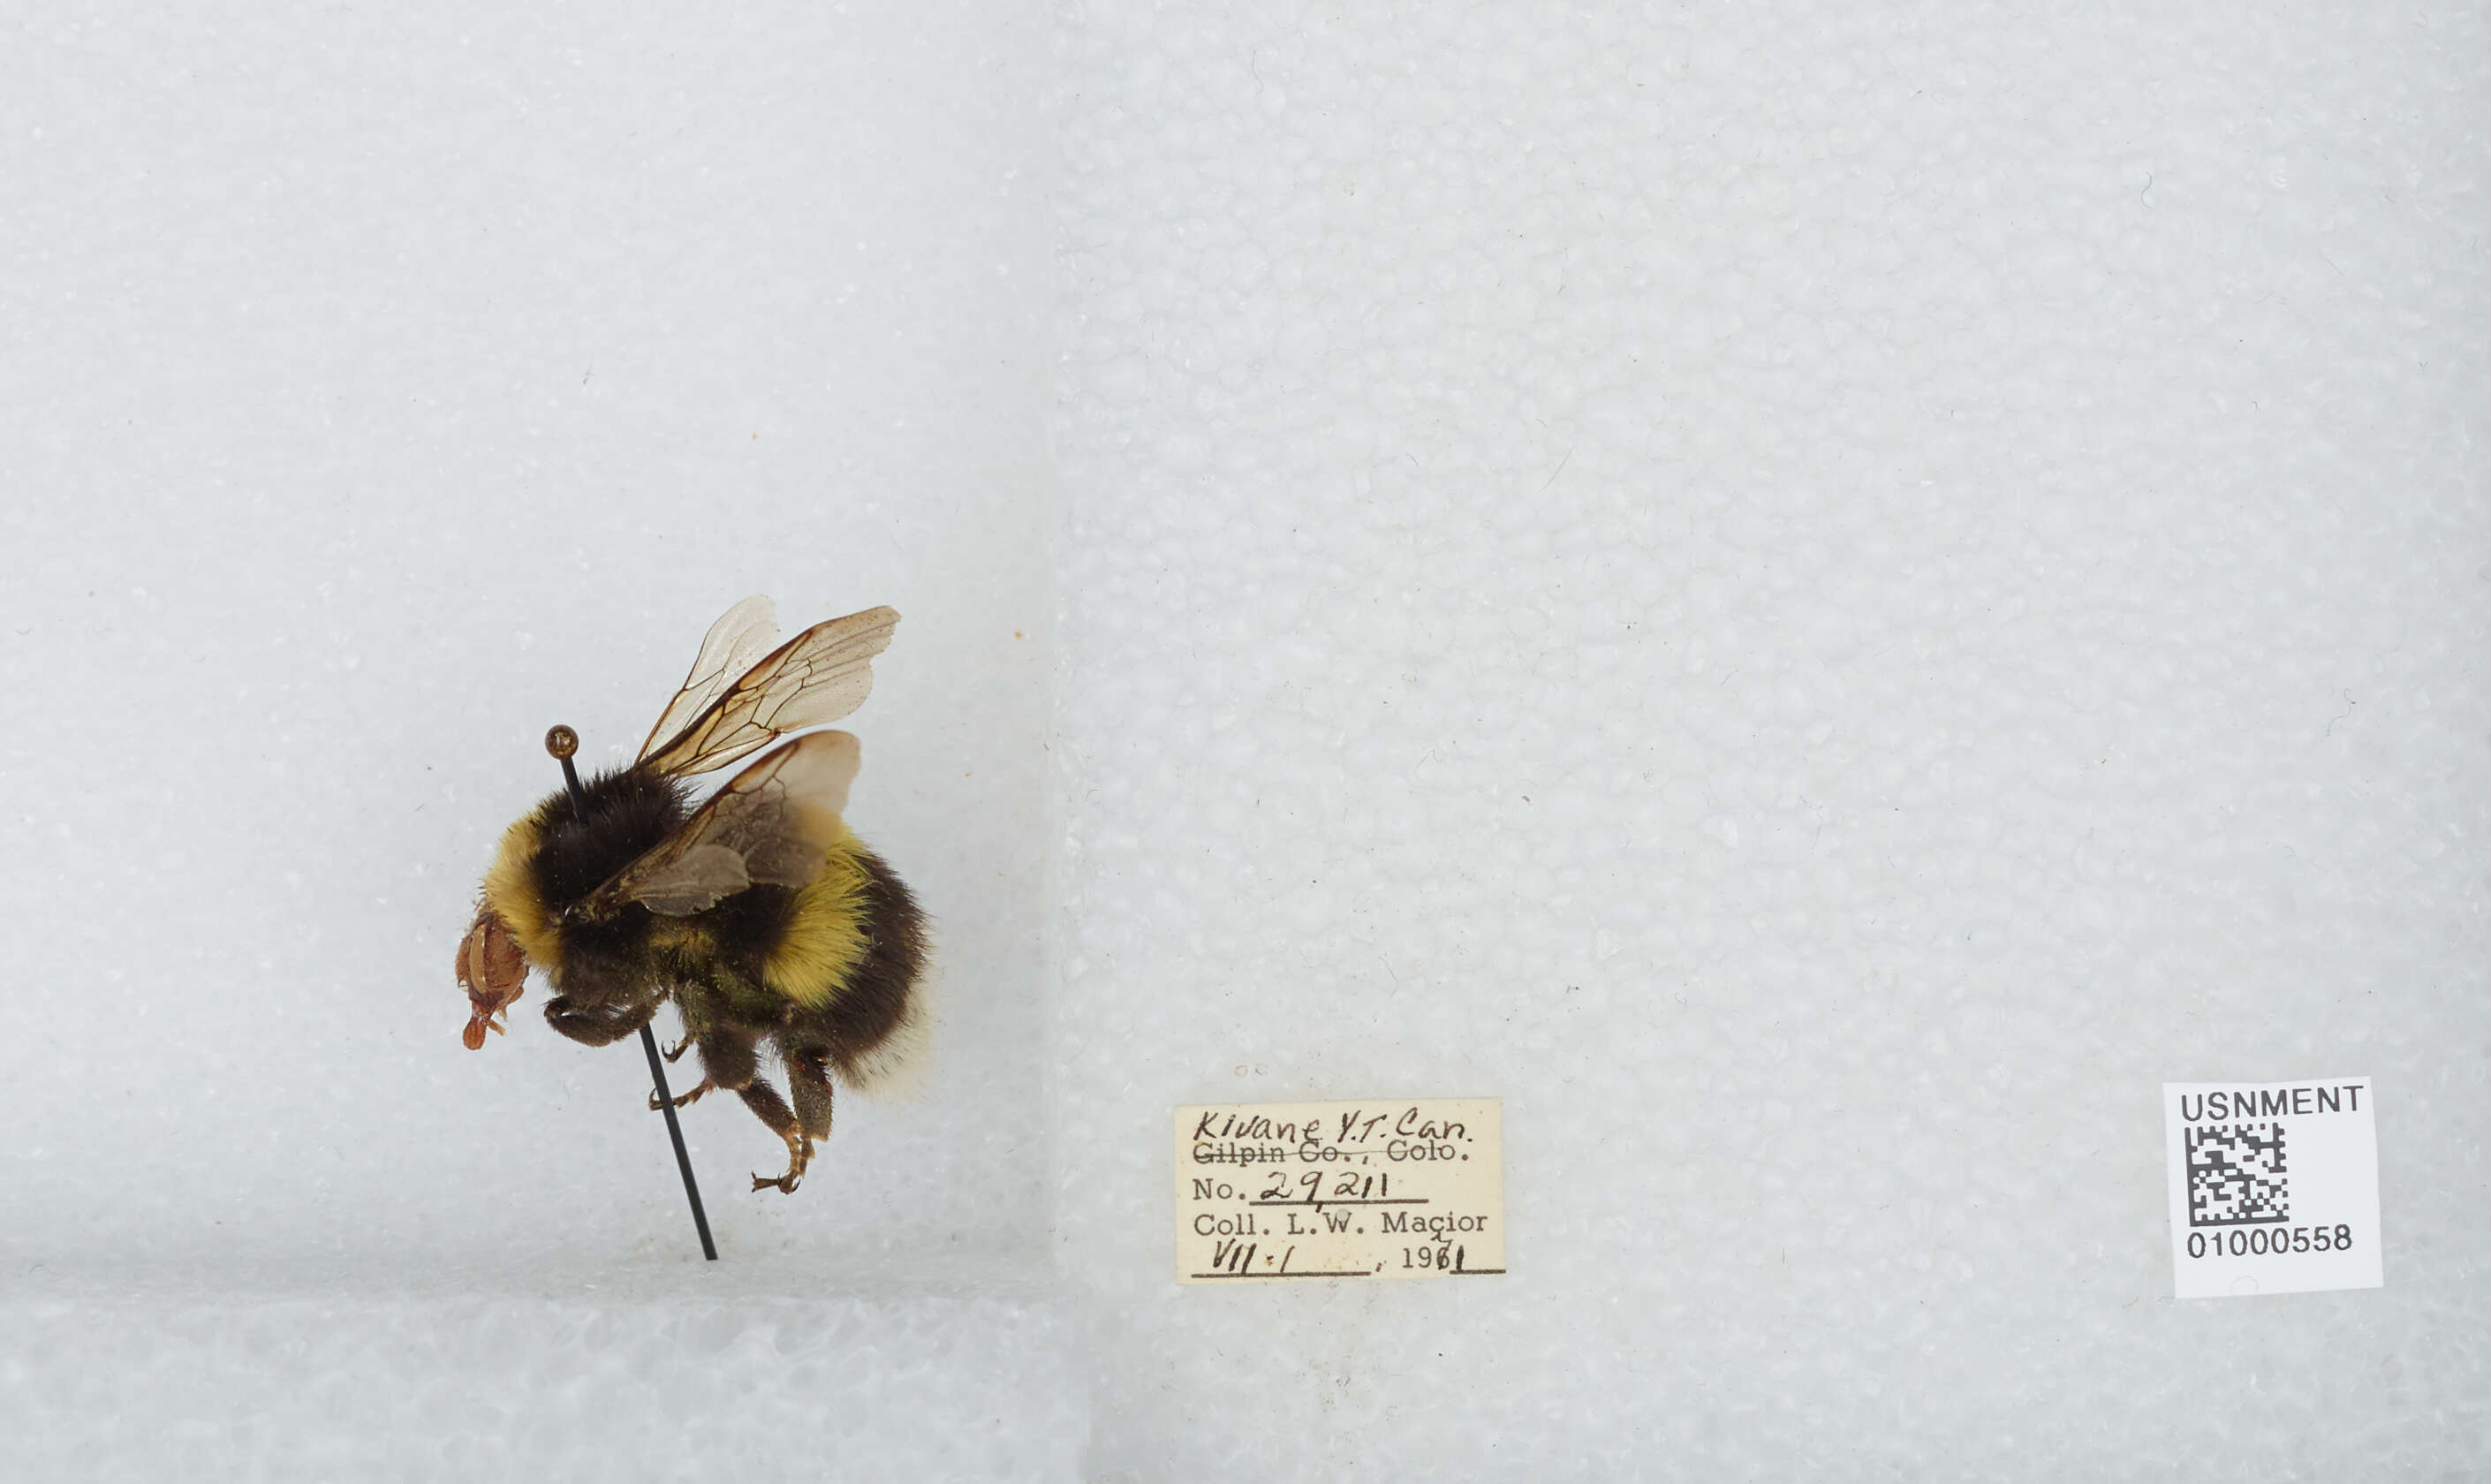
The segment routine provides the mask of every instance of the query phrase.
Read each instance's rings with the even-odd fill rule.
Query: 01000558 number
[[[2350,1249],[2353,1243],[2352,1230],[2347,1223],[2331,1227],[2233,1228],[2227,1233],[2190,1232],[2186,1246],[2190,1258],[2278,1254]]]

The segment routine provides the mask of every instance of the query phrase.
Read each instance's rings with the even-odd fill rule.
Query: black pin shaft
[[[648,1024],[644,1022],[638,1034],[648,1062],[706,1261],[717,1261],[718,1255],[683,1137],[656,1038]]]
[[[718,1261],[718,1254],[685,1143],[656,1037],[645,1021],[638,1032],[706,1261]],[[571,758],[577,747],[577,735],[566,726],[558,726],[547,733],[546,747],[560,762],[571,798],[575,807],[584,811],[586,798]]]

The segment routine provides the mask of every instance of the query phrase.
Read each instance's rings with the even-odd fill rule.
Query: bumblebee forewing
[[[872,687],[871,660],[888,646],[899,616],[889,607],[879,607],[813,626],[756,663],[706,710],[662,742],[643,747],[642,765],[673,775],[691,775],[720,768],[765,746],[780,735],[839,720],[864,703]]]
[[[641,750],[641,756],[679,732],[718,701],[720,695],[778,641],[774,602],[767,596],[755,594],[735,604],[710,627],[686,681],[653,727]]]
[[[827,851],[838,837],[848,790],[861,765],[861,745],[853,734],[832,731],[804,737],[746,769],[668,839],[635,860],[580,905],[579,912],[592,919],[610,916],[626,902],[637,902],[663,916],[687,917],[759,883],[802,888],[820,871]]]

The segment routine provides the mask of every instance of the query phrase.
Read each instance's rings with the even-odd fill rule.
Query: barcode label
[[[2371,1086],[2367,1078],[2337,1078],[2294,1083],[2165,1085],[2176,1297],[2226,1296],[2383,1286]]]
[[[2281,1122],[2183,1128],[2188,1173],[2189,1223],[2192,1228],[2285,1222],[2289,1215],[2289,1192]]]

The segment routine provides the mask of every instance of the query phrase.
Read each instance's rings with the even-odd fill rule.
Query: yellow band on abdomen
[[[870,879],[862,859],[862,843],[843,827],[826,855],[822,870],[796,897],[784,934],[762,967],[767,986],[799,1004],[814,1008],[833,1001],[870,947],[865,892]]]

